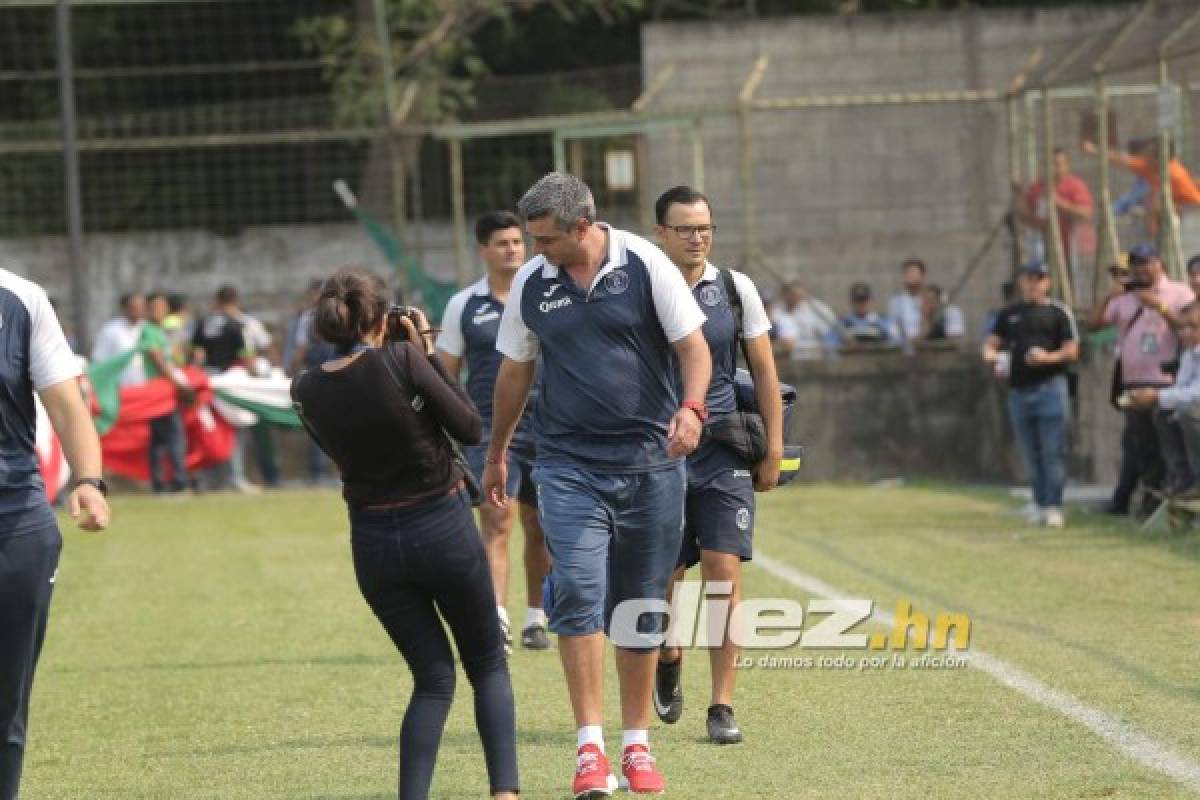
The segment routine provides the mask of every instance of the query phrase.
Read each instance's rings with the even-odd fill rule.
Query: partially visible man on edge
[[[704,400],[712,366],[701,328],[705,318],[676,267],[652,243],[597,221],[593,194],[579,177],[557,172],[544,176],[519,200],[518,209],[538,255],[518,272],[502,320],[496,347],[505,355],[496,380],[492,437],[482,484],[490,503],[506,503],[507,449],[533,381],[537,356],[542,355],[542,388],[536,410],[537,462],[534,472],[545,535],[551,557],[549,618],[558,642],[577,729],[577,752],[572,794],[577,798],[608,797],[617,786],[604,751],[603,724],[604,633],[614,639],[624,733],[620,768],[632,793],[660,793],[666,786],[647,745],[651,698],[665,613],[641,614],[635,631],[613,624],[614,609],[627,600],[663,601],[680,550],[685,492],[684,456],[695,450],[707,411]],[[672,350],[681,363],[683,398],[679,399],[673,381]]]
[[[1001,311],[982,349],[983,360],[995,366],[997,377],[1007,377],[1009,385],[1008,402],[1011,421],[1025,459],[1033,494],[1033,505],[1028,516],[1029,522],[1057,529],[1066,526],[1062,506],[1066,475],[1066,430],[1069,413],[1069,402],[1066,370],[1079,357],[1079,337],[1073,315],[1067,307],[1049,297],[1050,281],[1048,269],[1043,261],[1035,260],[1023,266],[1018,277],[1019,302]]]
[[[1090,320],[1092,328],[1117,327],[1121,391],[1146,388],[1161,389],[1171,386],[1173,379],[1162,367],[1178,357],[1179,345],[1175,330],[1179,325],[1179,312],[1196,297],[1186,284],[1168,279],[1156,249],[1143,243],[1130,250],[1128,261],[1134,283],[1127,284],[1116,280],[1107,295],[1097,303]],[[1122,449],[1128,451],[1148,495],[1141,510],[1145,514],[1153,510],[1153,494],[1164,489],[1184,488],[1192,482],[1185,455],[1174,446],[1181,435],[1165,413],[1152,409],[1126,408]],[[1111,500],[1107,511],[1120,514],[1128,513],[1134,485],[1123,480]]]
[[[756,286],[745,274],[729,270],[727,276],[737,297],[729,297],[725,274],[707,260],[716,233],[708,197],[684,185],[667,190],[656,202],[657,233],[661,248],[676,265],[708,318],[702,328],[712,362],[712,376],[705,402],[714,418],[737,411],[735,373],[742,338],[767,434],[767,455],[759,464],[744,463],[727,446],[708,438],[688,457],[684,539],[671,586],[683,580],[688,568],[701,563],[703,581],[728,583],[731,613],[720,646],[710,650],[711,692],[706,724],[709,740],[717,744],[735,744],[743,740],[732,705],[739,648],[730,636],[741,598],[741,562],[751,560],[756,491],[768,491],[777,484],[783,451],[782,402],[769,335],[771,324]],[[671,724],[679,719],[683,709],[682,679],[683,649],[668,645],[660,653],[654,692],[655,709],[661,721]],[[734,305],[741,301],[741,331]]]
[[[83,530],[97,532],[108,526],[110,513],[105,497],[108,490],[101,476],[101,449],[94,425],[79,388],[80,362],[70,348],[42,287],[0,268],[0,308],[5,334],[0,340],[0,412],[0,456],[5,472],[0,494],[0,800],[16,800],[21,777],[34,675],[47,627],[49,610],[63,541],[39,471],[35,447],[35,391],[40,398],[60,440],[74,480],[66,501],[67,511]]]
[[[1174,385],[1166,389],[1137,389],[1130,393],[1129,404],[1134,407],[1149,409],[1157,408],[1173,415],[1179,427],[1193,478],[1193,485],[1179,493],[1178,499],[1194,504],[1200,497],[1200,487],[1195,481],[1200,474],[1200,304],[1192,303],[1184,308],[1180,315],[1179,334],[1183,348],[1180,368]]]
[[[436,350],[449,375],[457,379],[465,362],[468,372],[467,391],[483,420],[482,444],[466,448],[467,462],[477,478],[482,479],[490,432],[495,381],[502,356],[495,348],[501,316],[508,301],[515,274],[525,261],[526,249],[519,218],[507,211],[495,211],[481,217],[476,224],[476,241],[487,272],[479,281],[454,295],[446,306]],[[497,609],[508,653],[512,651],[512,629],[507,607],[509,566],[508,549],[518,509],[524,536],[524,556],[527,610],[520,641],[526,649],[545,650],[551,648],[543,606],[542,582],[549,569],[549,558],[538,517],[537,496],[531,475],[535,454],[530,407],[522,416],[509,448],[507,495],[518,498],[517,509],[484,503],[480,508],[482,534],[496,594]]]

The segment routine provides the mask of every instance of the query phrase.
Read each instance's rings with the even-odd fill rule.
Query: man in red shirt
[[[1053,172],[1055,183],[1055,200],[1063,252],[1068,264],[1075,264],[1094,256],[1096,243],[1095,231],[1092,222],[1094,202],[1087,184],[1080,178],[1071,172],[1069,156],[1063,148],[1057,148],[1054,152]],[[1019,184],[1013,184],[1019,198],[1017,211],[1018,219],[1024,224],[1045,236],[1048,227],[1043,179],[1039,178],[1022,193]]]

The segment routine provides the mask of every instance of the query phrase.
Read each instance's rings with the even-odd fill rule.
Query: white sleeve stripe
[[[453,295],[445,308],[441,324],[442,330],[438,337],[436,344],[437,348],[442,350],[452,356],[461,358],[464,354],[466,349],[462,328],[462,316],[467,300],[473,291],[473,287],[468,287]]]
[[[742,326],[743,338],[748,339],[753,339],[768,333],[771,329],[772,325],[757,287],[749,277],[742,273],[735,270],[729,270],[742,304],[743,313]]]
[[[44,290],[36,284],[7,271],[0,270],[0,287],[10,292],[22,303],[30,317],[29,360],[29,372],[34,388],[39,391],[67,380],[78,377],[82,372],[79,360],[71,350],[55,313]]]
[[[496,343],[496,349],[511,360],[519,362],[527,362],[535,359],[540,351],[540,344],[536,336],[525,324],[522,316],[521,305],[524,288],[529,276],[541,269],[544,261],[541,257],[535,257],[521,268],[514,279],[501,321]]]
[[[1051,303],[1057,308],[1064,313],[1068,321],[1073,339],[1077,341],[1080,339],[1075,318],[1069,307],[1057,300],[1052,300]]]

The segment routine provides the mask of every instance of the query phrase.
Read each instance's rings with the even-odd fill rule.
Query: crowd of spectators
[[[777,300],[769,310],[773,326],[774,347],[777,358],[801,361],[818,359],[846,353],[894,350],[908,352],[962,342],[966,333],[965,319],[961,309],[950,301],[945,291],[938,285],[928,281],[926,264],[921,259],[909,258],[900,265],[902,289],[888,301],[886,315],[876,310],[871,287],[860,280],[851,286],[845,313],[840,315],[826,303],[812,296],[802,279],[787,280],[780,288]]]
[[[137,386],[163,376],[174,384],[182,407],[192,402],[192,388],[182,368],[191,364],[213,376],[238,369],[253,377],[267,377],[281,372],[289,376],[333,357],[332,347],[315,336],[312,309],[322,282],[312,281],[292,314],[274,335],[261,319],[242,308],[237,288],[227,284],[217,289],[207,309],[194,315],[185,295],[156,291],[148,294],[133,291],[120,297],[118,314],[98,328],[89,358],[94,364],[134,352],[119,378],[121,387]],[[190,476],[185,462],[187,443],[180,409],[150,422],[149,472],[154,493],[172,494],[198,490],[229,489],[244,493],[258,493],[262,487],[278,487],[281,480],[272,428],[266,421],[247,427],[235,427],[236,441],[229,461]],[[332,466],[317,446],[309,444],[308,477],[316,484],[333,480]],[[246,471],[246,455],[252,450],[261,483],[251,482]]]

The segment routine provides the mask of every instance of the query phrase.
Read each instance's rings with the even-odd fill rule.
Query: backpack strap
[[[718,268],[721,281],[728,299],[734,317],[736,329],[735,335],[737,344],[745,361],[747,369],[752,375],[752,368],[748,353],[747,346],[743,335],[744,327],[743,323],[744,311],[741,298],[730,270],[723,268]]]

